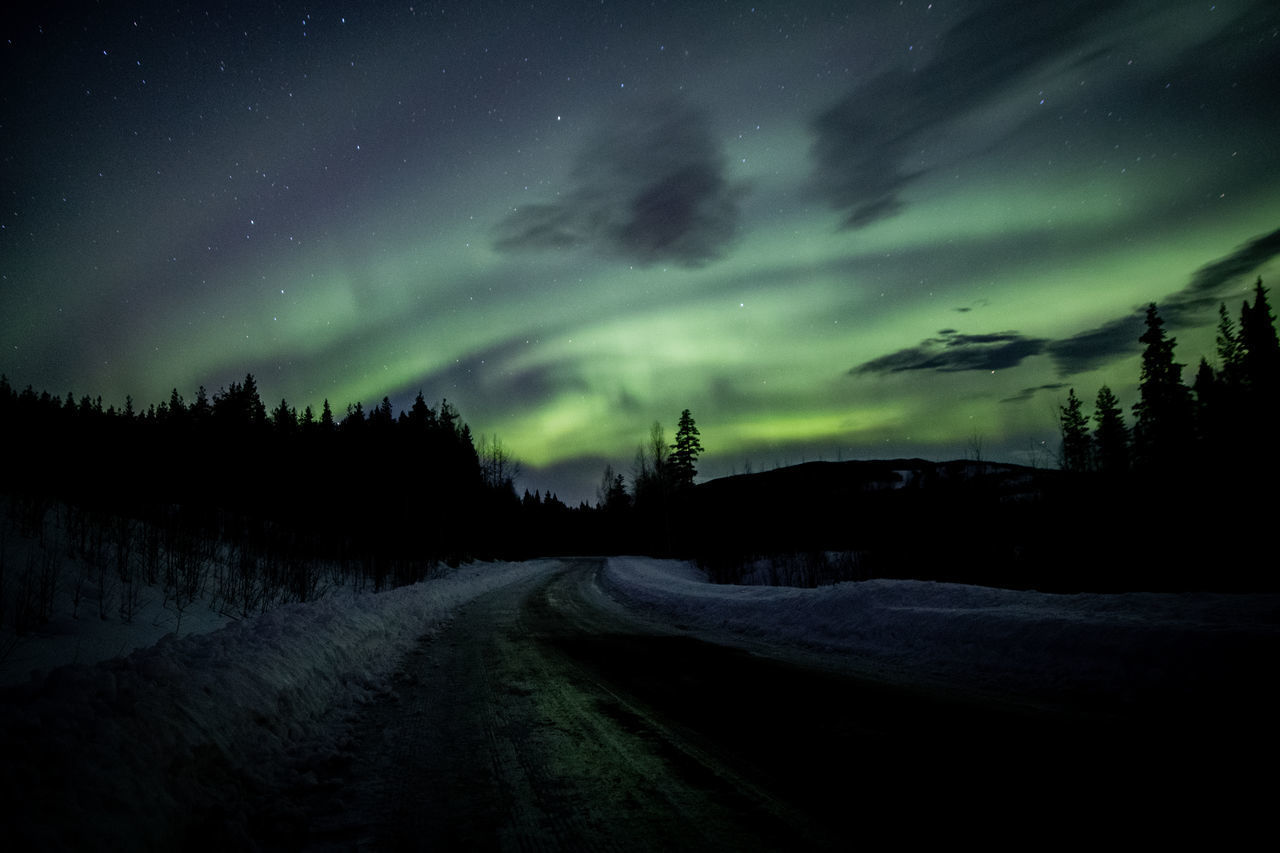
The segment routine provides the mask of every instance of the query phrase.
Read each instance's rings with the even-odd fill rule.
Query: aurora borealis
[[[963,457],[980,444],[985,457],[1052,465],[1059,407],[1071,386],[1088,402],[1105,382],[1128,408],[1135,400],[1141,309],[1155,300],[1190,374],[1201,355],[1213,358],[1218,302],[1236,311],[1256,280],[1280,281],[1280,109],[1275,94],[1280,12],[1272,2],[982,2],[385,3],[57,4],[3,18],[4,84],[0,107],[0,369],[15,386],[150,402],[222,387],[252,371],[268,405],[391,401],[406,409],[417,392],[455,404],[477,434],[496,435],[523,464],[525,485],[589,499],[606,461],[624,472],[650,424],[692,409],[702,433],[704,477],[814,458]]]

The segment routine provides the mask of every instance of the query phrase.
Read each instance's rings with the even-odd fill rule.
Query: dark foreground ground
[[[446,632],[420,645],[398,676],[396,694],[366,710],[341,758],[323,768],[317,789],[283,795],[261,830],[263,846],[280,849],[678,850],[827,849],[969,838],[998,846],[1039,846],[1067,840],[1152,841],[1162,837],[1230,843],[1264,820],[1274,805],[1275,734],[1259,708],[1220,707],[1212,697],[1164,702],[1158,696],[1139,707],[1046,711],[1009,702],[978,701],[861,680],[846,674],[754,655],[638,623],[607,605],[593,580],[599,561],[581,560],[560,573],[497,591],[468,605]]]

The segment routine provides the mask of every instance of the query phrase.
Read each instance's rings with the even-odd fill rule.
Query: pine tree
[[[267,421],[267,408],[261,399],[256,385],[256,381],[252,373],[247,373],[243,384],[241,388],[244,412],[250,425],[257,427],[265,425]]]
[[[1060,426],[1062,443],[1060,461],[1060,467],[1065,471],[1083,472],[1090,469],[1093,451],[1092,440],[1088,426],[1088,418],[1083,414],[1081,402],[1072,388],[1069,392],[1067,404],[1060,408]]]
[[[368,422],[370,426],[376,429],[384,431],[393,426],[395,422],[392,405],[388,397],[385,395],[379,405],[370,410],[368,417]]]
[[[671,452],[668,458],[668,463],[671,469],[671,481],[678,488],[692,487],[697,472],[696,461],[704,451],[699,439],[700,434],[689,409],[684,409],[678,423],[674,444],[670,446]]]
[[[1195,399],[1195,423],[1197,440],[1207,444],[1215,444],[1219,435],[1220,418],[1223,412],[1224,396],[1224,381],[1203,356],[1198,366],[1192,389]]]
[[[204,385],[199,385],[195,402],[191,406],[189,411],[192,421],[198,424],[205,424],[208,420],[211,414],[212,410],[207,391]]]
[[[274,409],[271,415],[272,424],[277,432],[282,435],[290,435],[297,431],[298,423],[297,410],[289,406],[283,397],[278,407]]]
[[[1189,449],[1193,422],[1190,392],[1180,379],[1184,365],[1174,361],[1175,338],[1167,337],[1155,303],[1150,303],[1146,316],[1146,329],[1139,339],[1145,345],[1139,383],[1140,401],[1135,405],[1134,447],[1138,463],[1149,468],[1170,464],[1178,460]]]
[[[1239,346],[1243,353],[1241,359],[1245,383],[1254,397],[1264,396],[1271,400],[1280,388],[1280,341],[1277,337],[1275,321],[1267,299],[1267,289],[1263,287],[1261,278],[1257,279],[1255,286],[1255,299],[1253,307],[1246,302],[1242,308],[1239,337]]]
[[[1243,354],[1237,330],[1228,313],[1225,303],[1220,303],[1218,328],[1216,343],[1219,366],[1218,376],[1226,387],[1238,385],[1241,380],[1243,372]]]
[[[344,432],[353,433],[357,433],[361,431],[367,422],[362,403],[358,401],[353,404],[348,404],[346,411],[346,415],[341,423],[341,426]]]
[[[436,417],[435,412],[427,404],[420,389],[407,415],[407,422],[416,434],[424,434],[435,425]]]
[[[1108,386],[1104,385],[1099,389],[1095,405],[1094,417],[1096,428],[1094,434],[1095,460],[1098,471],[1108,475],[1117,475],[1127,471],[1129,464],[1129,431],[1124,422],[1123,412],[1118,400]]]
[[[186,416],[187,410],[182,397],[175,386],[171,392],[168,408],[170,416],[176,419],[180,419]]]

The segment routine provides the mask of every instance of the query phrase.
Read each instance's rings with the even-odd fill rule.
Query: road
[[[395,693],[362,713],[347,752],[351,758],[306,803],[306,828],[283,845],[309,850],[455,849],[486,850],[749,850],[844,849],[870,835],[917,841],[977,834],[1010,839],[1051,828],[1056,837],[1134,812],[1133,791],[1165,799],[1162,810],[1187,802],[1185,751],[1164,749],[1167,732],[1122,722],[968,700],[871,682],[846,674],[713,644],[632,617],[605,597],[596,580],[603,561],[585,559],[478,598],[461,611],[448,629],[418,645],[397,676]]]

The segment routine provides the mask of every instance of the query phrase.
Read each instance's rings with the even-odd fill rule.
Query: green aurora
[[[984,456],[1053,465],[1059,408],[1071,386],[1088,402],[1103,383],[1132,405],[1138,371],[1137,319],[1146,303],[1158,302],[1190,374],[1201,355],[1213,358],[1218,301],[1236,311],[1256,280],[1280,281],[1280,153],[1273,67],[1280,48],[1280,12],[1270,3],[988,3],[803,3],[551,4],[464,4],[454,8],[322,3],[195,12],[138,2],[10,15],[4,25],[3,198],[0,219],[0,368],[15,386],[150,402],[222,387],[252,371],[269,406],[391,402],[406,409],[417,392],[455,404],[478,435],[497,436],[525,467],[521,485],[590,500],[605,462],[625,471],[653,420],[672,430],[681,409],[692,409],[707,448],[702,477],[808,459]]]

